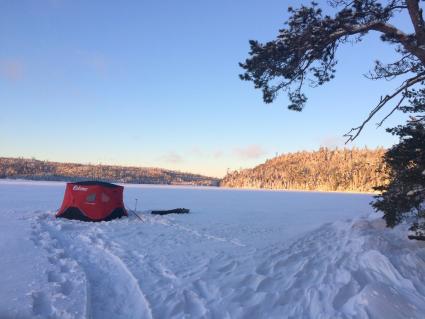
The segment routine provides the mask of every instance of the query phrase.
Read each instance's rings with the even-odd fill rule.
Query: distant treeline
[[[42,161],[34,159],[12,158],[0,158],[0,178],[24,179],[39,180],[64,181],[91,180],[96,180],[112,182],[144,184],[157,184],[190,185],[218,186],[219,179],[193,174],[156,168],[125,167],[121,166],[62,163],[46,161]]]
[[[229,173],[220,181],[220,186],[242,188],[256,188],[302,190],[337,191],[373,192],[373,187],[388,183],[386,169],[382,159],[386,149],[379,148],[374,150],[365,149],[335,149],[321,148],[317,151],[309,152],[305,151],[281,155],[251,169],[246,169]]]

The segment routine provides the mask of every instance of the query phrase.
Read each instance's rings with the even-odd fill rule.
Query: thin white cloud
[[[263,156],[267,153],[261,145],[255,144],[254,144],[241,148],[236,148],[235,147],[234,152],[239,158],[244,159],[257,159]]]
[[[170,152],[160,157],[159,160],[163,162],[169,163],[176,164],[184,162],[184,161],[183,157],[178,154],[174,152]]]
[[[11,82],[15,82],[21,80],[24,76],[24,68],[23,63],[17,60],[0,60],[0,76]]]

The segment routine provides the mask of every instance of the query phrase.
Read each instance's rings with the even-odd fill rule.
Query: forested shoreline
[[[156,168],[127,167],[123,166],[63,163],[20,158],[10,158],[0,157],[0,178],[61,181],[90,180],[88,179],[125,183],[183,185],[218,186],[236,188],[246,188],[319,191],[366,192],[373,192],[376,186],[385,185],[388,181],[387,169],[383,161],[385,149],[381,148],[371,150],[366,148],[362,149],[335,149],[321,148],[317,151],[306,151],[284,154],[268,160],[264,163],[250,169],[237,170],[229,173],[221,180],[211,177]]]
[[[124,183],[147,184],[191,185],[210,186],[218,186],[219,179],[200,175],[168,170],[159,168],[126,167],[126,166],[81,164],[71,163],[63,163],[20,158],[12,158],[0,157],[0,178],[60,181],[95,180]]]
[[[372,150],[366,148],[362,149],[336,149],[320,148],[319,150],[310,152],[306,151],[284,154],[269,160],[251,169],[246,169],[230,172],[221,180],[220,185],[224,187],[245,188],[274,189],[322,191],[363,192],[374,192],[374,187],[386,184],[388,180],[387,169],[383,161],[385,149],[380,148]]]

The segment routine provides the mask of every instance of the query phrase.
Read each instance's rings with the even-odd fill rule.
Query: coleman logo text
[[[79,185],[75,185],[73,188],[74,191],[87,191],[88,189],[89,188],[78,186]]]

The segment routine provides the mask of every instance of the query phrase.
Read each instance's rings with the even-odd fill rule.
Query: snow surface
[[[264,191],[134,185],[125,185],[125,200],[127,207],[132,208],[138,197],[138,211],[144,222],[134,216],[110,222],[88,223],[52,218],[62,201],[65,184],[53,182],[4,181],[0,182],[0,271],[0,319],[53,318],[61,319],[80,318],[291,318],[425,318],[425,247],[423,243],[406,240],[406,225],[389,231],[368,204],[372,198],[368,195],[349,194]],[[168,209],[178,207],[191,208],[191,215],[152,216],[147,213],[153,209]]]

